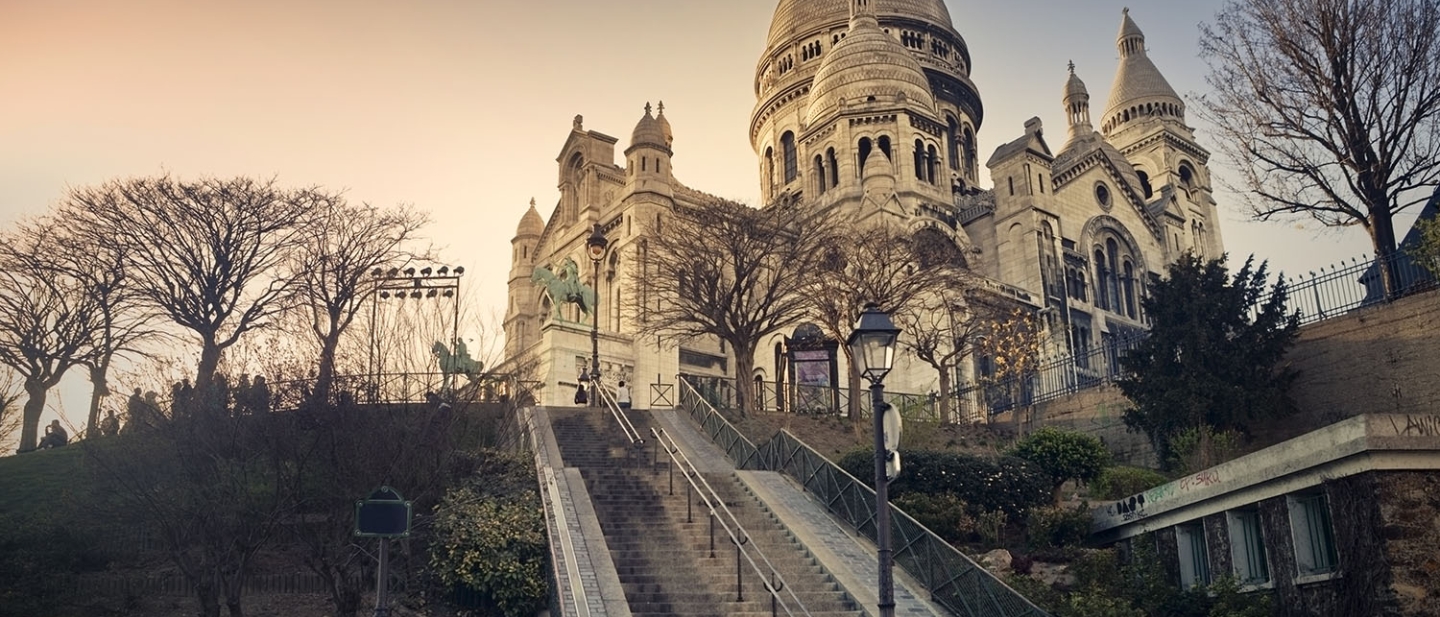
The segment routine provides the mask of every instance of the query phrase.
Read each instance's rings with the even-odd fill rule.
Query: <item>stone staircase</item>
[[[577,467],[584,479],[630,609],[634,616],[771,616],[773,600],[749,562],[739,558],[740,585],[737,591],[737,550],[719,522],[712,527],[707,509],[696,495],[687,502],[686,479],[677,471],[671,479],[663,450],[658,465],[651,465],[652,444],[632,449],[609,413],[575,409],[551,411],[552,428],[566,467]],[[733,473],[714,473],[704,477],[750,536],[750,542],[761,550],[790,588],[780,594],[794,615],[857,616],[862,614],[850,597]],[[647,412],[630,412],[631,421],[648,441],[651,422]],[[794,604],[787,591],[793,590],[805,610]]]

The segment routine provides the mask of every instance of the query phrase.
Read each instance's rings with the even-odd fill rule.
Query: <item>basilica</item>
[[[1020,135],[995,148],[984,161],[993,187],[980,186],[980,130],[984,114],[981,93],[970,77],[971,55],[942,0],[779,0],[754,80],[756,102],[748,129],[765,203],[800,203],[821,213],[914,231],[931,230],[974,256],[968,264],[1044,318],[1051,355],[1077,354],[1142,330],[1146,321],[1140,307],[1148,282],[1185,251],[1215,258],[1223,252],[1206,153],[1185,122],[1186,106],[1147,55],[1145,35],[1127,11],[1121,15],[1117,44],[1120,59],[1107,98],[1092,118],[1089,89],[1073,69],[1056,77],[1067,121],[1061,140],[1048,137],[1038,118],[1026,122]],[[639,408],[671,405],[677,373],[776,382],[795,380],[787,332],[761,343],[756,375],[737,376],[723,346],[715,340],[662,341],[625,315],[623,296],[650,233],[664,233],[665,214],[678,206],[703,207],[719,198],[681,184],[671,169],[673,134],[662,105],[647,106],[616,161],[617,138],[586,128],[578,115],[557,156],[560,199],[545,219],[532,201],[514,236],[505,327],[507,357],[535,363],[544,404],[567,404],[581,374],[590,366],[592,325],[598,324],[599,368],[607,381],[629,380]],[[595,292],[595,317],[553,295],[553,281],[566,279]],[[936,388],[933,371],[898,372],[886,387],[923,394]],[[597,265],[586,252],[586,240],[598,224],[609,245]]]

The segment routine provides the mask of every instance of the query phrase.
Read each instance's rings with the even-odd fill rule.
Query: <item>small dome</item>
[[[649,145],[668,150],[668,124],[656,119],[652,114],[651,105],[647,102],[645,106],[645,114],[638,122],[632,134],[630,149],[643,145]]]
[[[1088,99],[1088,91],[1084,83],[1075,72],[1075,66],[1072,61],[1068,66],[1069,72],[1069,77],[1064,88],[1063,100],[1068,100],[1074,97],[1084,97]]]
[[[852,19],[849,33],[835,45],[824,58],[813,82],[806,119],[806,126],[812,126],[823,118],[838,111],[842,101],[846,103],[864,102],[872,99],[890,101],[904,100],[933,114],[935,105],[928,81],[920,65],[897,41],[882,31],[873,15],[861,14]]]
[[[522,217],[517,229],[516,236],[539,236],[543,231],[544,227],[544,223],[537,210],[535,201],[532,197],[528,211]]]
[[[656,119],[662,129],[665,140],[665,144],[668,146],[673,146],[673,133],[670,124],[664,115],[665,107],[663,101],[659,101],[657,108],[657,115]]]

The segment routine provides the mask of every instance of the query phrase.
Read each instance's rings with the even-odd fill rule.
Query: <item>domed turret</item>
[[[854,10],[848,32],[823,59],[812,86],[806,118],[806,126],[811,126],[840,111],[842,105],[871,102],[902,104],[934,114],[935,102],[928,81],[919,63],[894,39],[881,30],[875,17],[866,7]]]
[[[1133,121],[1150,116],[1175,118],[1182,122],[1184,118],[1184,103],[1146,54],[1144,35],[1125,9],[1122,13],[1122,22],[1117,44],[1121,58],[1103,117],[1102,129],[1107,135]]]
[[[668,121],[663,123],[652,115],[652,106],[647,102],[645,106],[645,114],[638,122],[632,134],[629,150],[642,145],[656,146],[669,152]]]
[[[536,208],[536,203],[533,197],[530,201],[529,208],[521,219],[516,232],[516,237],[538,236],[541,235],[544,229],[544,223]]]
[[[1069,76],[1064,88],[1062,103],[1066,111],[1068,124],[1068,141],[1061,149],[1063,153],[1076,139],[1093,133],[1089,111],[1089,94],[1084,82],[1076,75],[1074,62],[1068,64]]]
[[[666,147],[673,147],[673,133],[670,124],[664,115],[664,111],[665,107],[663,101],[659,101],[657,108],[657,115],[656,120],[660,126],[663,134]]]

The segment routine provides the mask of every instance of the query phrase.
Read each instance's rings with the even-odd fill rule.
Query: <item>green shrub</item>
[[[1108,468],[1090,485],[1092,498],[1103,500],[1117,500],[1146,491],[1169,481],[1162,473],[1148,469],[1135,467],[1118,466]]]
[[[1036,464],[1050,476],[1055,490],[1069,480],[1088,482],[1099,476],[1111,460],[1111,454],[1099,439],[1089,434],[1050,427],[1044,427],[1024,437],[1012,449],[1011,454]]]
[[[1046,549],[1080,547],[1089,536],[1092,520],[1088,502],[1074,509],[1051,506],[1031,508],[1028,515],[1026,529],[1028,543],[1032,549],[1042,550]]]
[[[430,562],[443,583],[453,589],[470,589],[499,614],[509,617],[533,615],[547,604],[549,595],[548,581],[549,553],[543,510],[532,469],[517,457],[491,451],[482,452],[474,463],[478,472],[466,485],[448,492],[435,512]]]
[[[921,493],[908,493],[892,500],[892,504],[938,535],[942,539],[952,544],[964,543],[974,533],[975,523],[968,513],[966,504],[955,494],[947,492],[933,495]]]
[[[971,516],[990,511],[1002,511],[1012,520],[1020,520],[1028,508],[1051,503],[1051,478],[1032,463],[1015,457],[986,458],[946,452],[919,450],[901,450],[903,468],[900,476],[889,485],[892,500],[911,493],[934,495],[952,493],[968,505]],[[873,449],[865,448],[852,451],[841,457],[837,465],[868,485],[872,485],[874,472]]]

